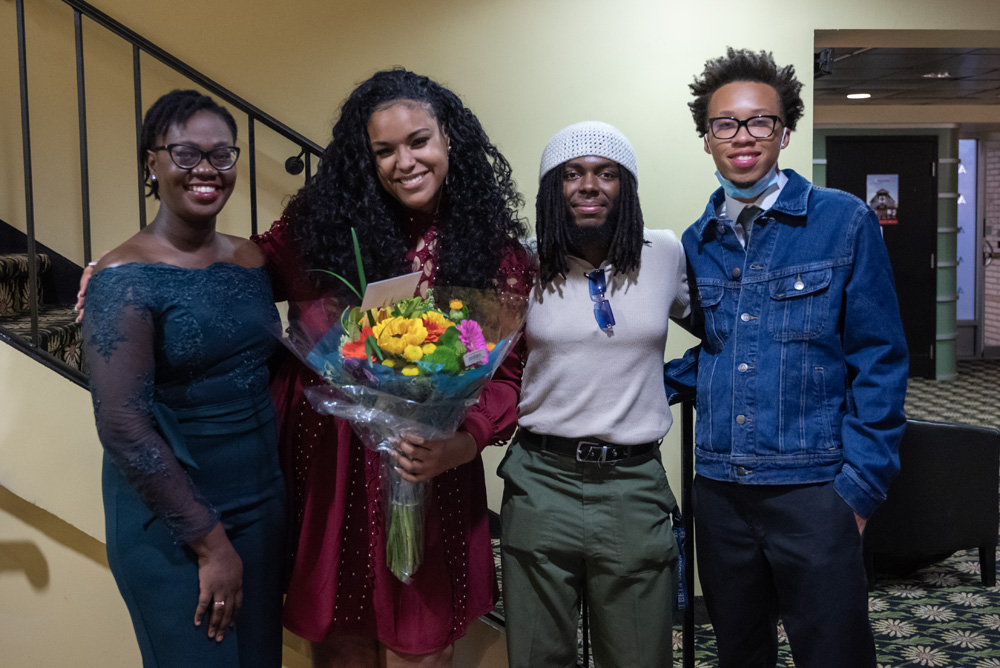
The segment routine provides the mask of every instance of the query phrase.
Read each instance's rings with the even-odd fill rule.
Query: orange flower
[[[341,351],[344,357],[366,359],[365,343],[368,337],[373,335],[372,327],[366,326],[361,329],[360,338],[356,341],[349,342],[344,344]]]
[[[423,323],[428,333],[425,342],[436,342],[441,334],[449,327],[455,326],[453,322],[449,320],[442,314],[436,311],[429,311],[422,316]]]

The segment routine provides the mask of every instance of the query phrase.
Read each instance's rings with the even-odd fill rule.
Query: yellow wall
[[[87,392],[37,364],[5,344],[0,349],[0,404],[3,418],[0,425],[0,642],[3,648],[4,664],[13,668],[61,665],[72,657],[72,666],[93,667],[137,665],[140,659],[128,615],[107,566],[103,541],[104,535],[100,488],[100,447],[94,434],[91,402]]]
[[[353,86],[376,70],[399,64],[431,76],[459,92],[510,160],[532,213],[539,153],[551,134],[572,122],[596,117],[619,126],[637,147],[641,195],[648,224],[681,232],[700,212],[714,183],[712,160],[703,153],[685,104],[692,76],[728,45],[773,50],[780,63],[793,63],[806,83],[807,113],[781,164],[811,173],[811,75],[815,31],[842,29],[1000,30],[995,0],[852,0],[779,3],[756,17],[741,0],[719,0],[710,4],[663,0],[430,0],[421,4],[391,0],[213,1],[92,0],[97,7],[319,143],[325,144],[338,106]],[[0,487],[0,543],[0,640],[6,665],[134,665],[134,640],[98,548],[102,538],[98,474],[99,451],[85,392],[0,345]],[[36,219],[39,240],[80,262],[83,252],[79,232],[79,183],[71,11],[57,0],[26,0]],[[137,228],[130,48],[85,22],[88,103],[95,252],[113,246]],[[13,0],[0,0],[0,218],[24,229]],[[283,174],[279,165],[291,154],[288,142],[260,133],[261,221],[271,220],[300,181]],[[142,58],[145,104],[182,81],[146,56]],[[220,226],[227,231],[248,234],[245,177]],[[664,460],[676,488],[678,479],[678,437],[676,429],[668,437]],[[677,332],[668,345],[668,355],[679,354],[691,339]],[[500,486],[493,482],[490,503],[497,508]],[[496,448],[487,467],[491,472],[503,451]],[[85,631],[86,641],[76,634],[67,616]]]

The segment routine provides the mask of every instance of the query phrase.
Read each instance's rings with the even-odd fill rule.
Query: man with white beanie
[[[637,168],[633,147],[619,130],[605,123],[591,121],[571,125],[552,137],[542,156],[536,218],[540,270],[524,328],[528,352],[519,407],[519,431],[497,473],[505,480],[502,513],[502,566],[509,661],[512,668],[575,667],[581,595],[589,602],[594,657],[600,667],[659,668],[671,664],[671,621],[678,550],[672,534],[670,515],[677,508],[660,461],[659,444],[672,423],[663,382],[663,356],[670,317],[684,318],[690,309],[684,256],[679,239],[670,231],[645,229],[637,192]]]

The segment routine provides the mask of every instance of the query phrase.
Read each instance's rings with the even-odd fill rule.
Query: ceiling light
[[[948,79],[953,78],[949,72],[945,71],[946,72],[935,72],[923,74],[921,78],[936,79]]]
[[[855,93],[851,94],[848,94],[846,97],[853,100],[867,99],[871,97],[871,94],[867,93]]]

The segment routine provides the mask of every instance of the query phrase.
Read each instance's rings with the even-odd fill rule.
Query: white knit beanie
[[[542,155],[539,177],[540,180],[552,169],[569,160],[584,156],[594,155],[615,161],[638,179],[636,161],[632,146],[626,137],[614,126],[600,121],[584,121],[566,127],[558,132],[551,138]]]

